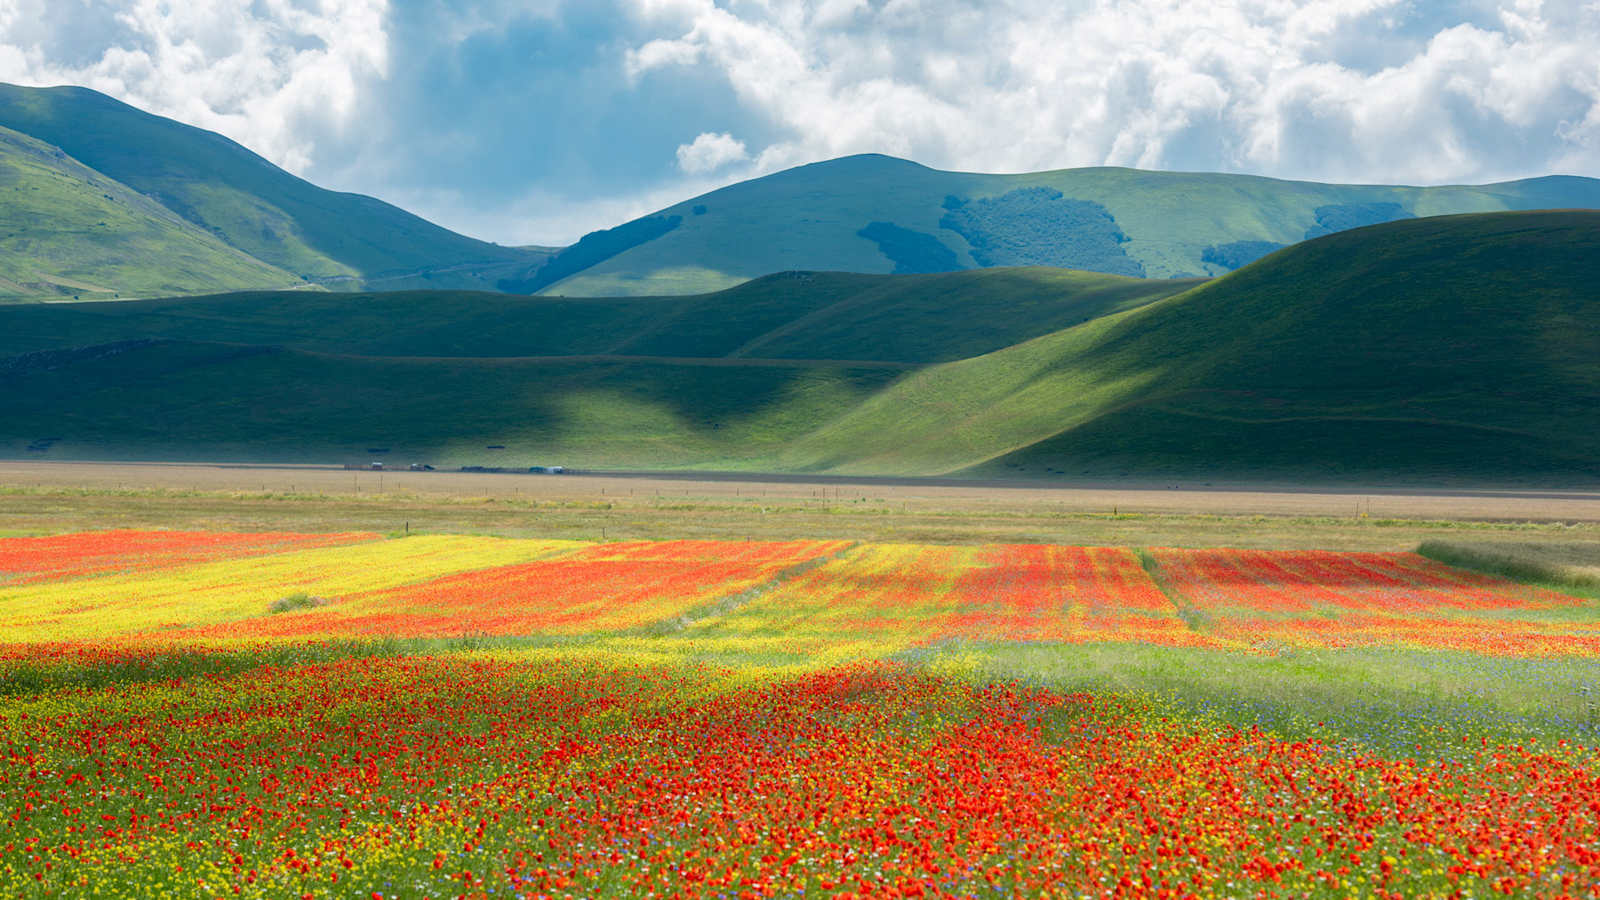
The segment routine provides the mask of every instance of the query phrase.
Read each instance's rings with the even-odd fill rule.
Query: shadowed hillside
[[[0,356],[150,338],[279,346],[344,354],[426,357],[513,357],[595,355],[708,358],[718,357],[943,362],[972,356],[1177,293],[1193,282],[1151,281],[1051,269],[998,269],[913,277],[827,273],[786,273],[755,280],[732,290],[700,296],[660,298],[533,298],[470,292],[415,292],[364,294],[288,292],[8,309],[0,333]]]
[[[136,341],[68,351],[45,351],[0,361],[0,446],[10,455],[25,455],[25,444],[48,446],[52,457],[317,461],[364,460],[380,448],[397,462],[426,461],[438,464],[737,467],[756,453],[770,453],[901,375],[903,366],[588,357],[511,359],[421,358],[344,356],[268,347],[192,342]]]

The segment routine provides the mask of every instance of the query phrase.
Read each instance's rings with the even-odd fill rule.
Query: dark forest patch
[[[1249,264],[1285,246],[1279,243],[1267,241],[1251,241],[1247,240],[1209,246],[1202,252],[1202,261],[1234,270]]]
[[[1327,205],[1316,208],[1314,212],[1317,224],[1307,230],[1305,237],[1310,239],[1350,229],[1416,217],[1397,202],[1371,202],[1346,204]]]
[[[941,226],[961,234],[971,246],[974,260],[984,267],[1044,265],[1139,277],[1145,277],[1143,265],[1128,256],[1122,246],[1129,240],[1104,206],[1094,202],[1068,198],[1059,191],[1044,187],[1016,189],[998,197],[975,199],[947,197]]]

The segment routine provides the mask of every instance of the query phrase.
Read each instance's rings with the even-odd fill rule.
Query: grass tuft
[[[324,606],[331,602],[326,598],[301,592],[286,596],[272,602],[269,607],[269,613],[275,614]]]

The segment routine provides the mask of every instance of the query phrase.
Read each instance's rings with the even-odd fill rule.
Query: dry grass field
[[[1353,550],[1411,550],[1428,539],[1523,547],[1560,546],[1564,560],[1600,559],[1600,495],[1591,493],[1375,490],[1369,494],[1278,487],[1129,485],[1049,487],[1034,485],[779,480],[761,481],[705,478],[352,471],[298,467],[0,462],[0,533],[25,534],[112,527],[322,531],[437,532],[593,540],[692,538],[833,539],[935,543],[1034,542],[1107,545],[1221,546]]]

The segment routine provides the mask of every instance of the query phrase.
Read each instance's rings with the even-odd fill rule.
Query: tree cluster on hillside
[[[1316,208],[1314,212],[1317,224],[1307,230],[1305,236],[1307,240],[1350,229],[1416,217],[1397,202],[1359,203],[1327,205]]]
[[[973,199],[946,197],[941,226],[961,234],[971,246],[974,260],[984,267],[1043,265],[1141,277],[1146,274],[1142,264],[1127,255],[1122,245],[1129,240],[1103,205],[1094,202],[1067,198],[1059,191],[1044,187],[1016,189],[998,197]]]
[[[1247,240],[1209,246],[1202,252],[1202,261],[1229,269],[1234,271],[1286,246],[1279,243],[1267,241],[1251,241]]]
[[[532,294],[569,276],[591,267],[621,253],[667,234],[678,227],[683,220],[680,215],[641,218],[610,229],[590,233],[571,246],[549,258],[528,277],[499,280],[497,286],[500,290],[512,293]]]

